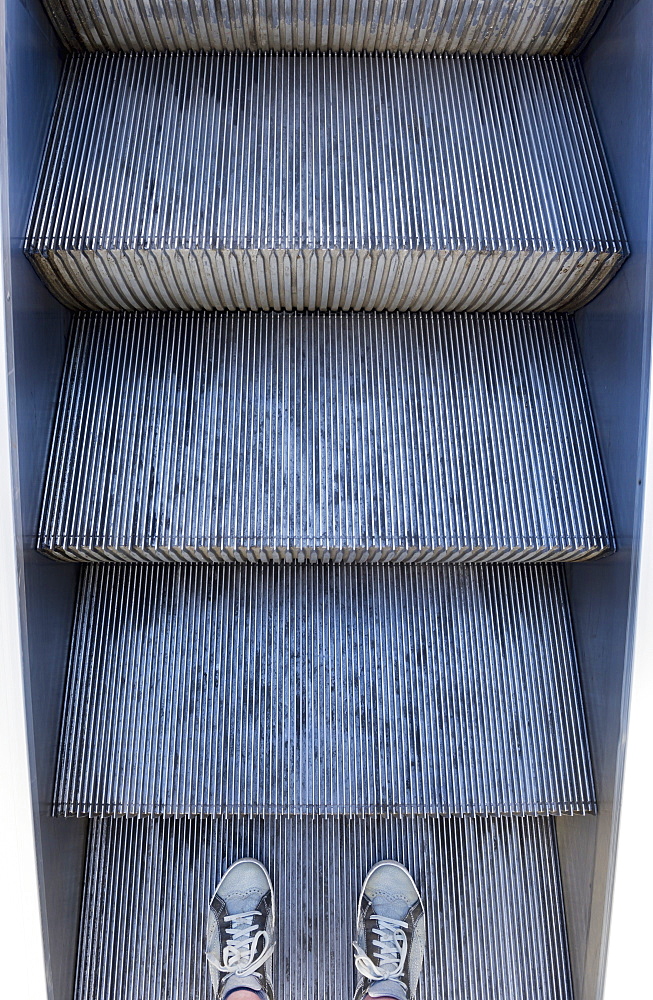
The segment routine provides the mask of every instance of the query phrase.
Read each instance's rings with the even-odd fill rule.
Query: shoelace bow
[[[253,921],[255,916],[261,916],[260,911],[247,911],[228,915],[223,918],[225,922],[229,922],[233,925],[225,928],[227,934],[231,936],[231,941],[223,947],[222,962],[208,950],[206,957],[209,963],[220,972],[242,976],[256,972],[271,956],[275,946],[270,944],[269,934],[265,931],[256,931]],[[257,953],[260,945],[261,951]]]
[[[408,926],[407,922],[377,914],[371,914],[371,919],[378,921],[378,926],[372,929],[372,933],[377,935],[379,939],[374,945],[374,957],[369,956],[357,942],[353,942],[355,954],[355,964],[360,974],[369,980],[378,981],[397,978],[402,974],[407,954],[408,944],[405,931]]]

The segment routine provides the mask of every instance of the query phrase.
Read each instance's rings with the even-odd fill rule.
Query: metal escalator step
[[[38,544],[49,555],[72,560],[229,561],[339,560],[518,561],[586,559],[610,551],[614,539],[585,384],[571,320],[566,316],[394,314],[136,314],[80,316],[73,329],[50,458]]]
[[[285,567],[146,567],[87,567],[80,590],[65,703],[55,797],[55,813],[96,815],[267,814],[569,813],[594,810],[592,776],[572,632],[561,569],[554,567],[313,566]]]
[[[318,6],[302,0],[294,0],[290,5],[273,0],[253,4],[235,0],[228,4],[214,0],[187,0],[181,9],[177,0],[125,0],[45,0],[45,5],[64,43],[71,49],[96,51],[183,50],[300,50],[510,53],[569,53],[580,42],[600,10],[602,0],[493,0],[468,4],[460,0],[409,0],[405,3],[389,0],[364,5],[350,0],[325,0]]]
[[[572,1000],[565,920],[554,823],[546,819],[437,820],[315,819],[282,818],[268,821],[242,818],[237,820],[96,820],[91,827],[79,950],[75,1000],[210,1000],[211,992],[204,954],[205,919],[210,895],[227,865],[240,856],[254,856],[268,866],[275,884],[278,918],[278,944],[272,967],[276,1000],[346,1000],[354,995],[353,941],[357,898],[365,872],[378,860],[394,858],[408,865],[424,897],[428,938],[420,997],[454,1000]]]
[[[74,56],[67,63],[26,242],[27,253],[50,288],[70,307],[97,309],[263,309],[516,310],[576,309],[599,291],[623,261],[627,247],[600,143],[576,63],[548,57],[166,53],[162,54]]]

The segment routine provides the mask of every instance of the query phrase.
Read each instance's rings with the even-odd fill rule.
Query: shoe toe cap
[[[365,882],[364,893],[370,901],[376,904],[389,904],[394,911],[401,906],[406,912],[420,897],[417,887],[412,877],[406,868],[397,862],[391,861],[378,863],[370,872]],[[401,919],[397,912],[391,912],[387,915]]]
[[[225,902],[227,913],[233,913],[257,909],[259,901],[272,889],[270,878],[266,869],[261,863],[253,859],[245,858],[234,863],[225,874],[219,884],[213,897],[212,908],[216,909],[215,904],[219,899]]]

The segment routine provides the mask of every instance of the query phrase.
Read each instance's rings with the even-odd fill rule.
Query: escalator
[[[10,170],[25,162],[25,184],[11,202],[16,303],[33,301],[39,319],[13,304],[35,784],[38,789],[44,922],[53,1000],[209,1000],[203,934],[209,896],[225,867],[241,856],[259,857],[272,872],[278,899],[279,942],[272,969],[278,999],[353,996],[355,904],[364,872],[385,856],[407,864],[425,894],[428,943],[420,996],[480,1000],[592,1000],[600,996],[610,825],[619,794],[615,760],[624,729],[622,712],[638,470],[637,421],[645,401],[646,329],[631,318],[644,294],[642,243],[596,65],[619,10],[595,2],[257,4],[50,0],[24,9],[39,28],[30,59],[51,53],[29,147],[17,141]],[[615,418],[615,385],[628,402]]]

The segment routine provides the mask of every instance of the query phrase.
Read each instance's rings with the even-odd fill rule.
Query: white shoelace
[[[355,964],[360,974],[369,980],[378,981],[397,978],[402,974],[407,954],[408,944],[405,931],[408,926],[407,922],[377,914],[371,914],[371,919],[378,921],[378,926],[372,929],[372,933],[377,935],[379,939],[374,945],[374,956],[369,956],[358,943],[353,942],[355,954]]]
[[[240,913],[225,915],[223,919],[233,925],[225,928],[227,934],[231,936],[231,941],[224,947],[221,961],[209,951],[206,956],[209,963],[220,972],[242,976],[252,974],[262,967],[272,954],[274,947],[270,942],[268,933],[264,931],[256,931],[253,922],[254,917],[261,916],[260,911],[246,911]]]

